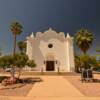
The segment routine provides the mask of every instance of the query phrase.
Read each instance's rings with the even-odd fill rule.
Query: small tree
[[[36,65],[34,61],[35,60],[29,60],[27,55],[23,53],[19,54],[15,54],[14,59],[15,64],[18,69],[19,69],[18,72],[18,79],[19,79],[22,71],[22,67],[23,68],[27,65],[30,67],[35,67]]]
[[[80,71],[81,67],[81,63],[80,56],[79,55],[75,55],[74,60],[75,58],[75,70],[78,74]]]
[[[5,55],[7,56],[0,57],[0,67],[3,68],[12,67],[13,65],[17,66],[15,67],[18,68],[18,79],[19,79],[22,71],[22,67],[23,68],[27,65],[32,68],[35,67],[36,67],[36,65],[34,61],[35,60],[29,60],[27,55],[23,53],[19,54],[15,54],[14,56],[10,55]],[[15,78],[14,76],[14,72],[13,75],[11,72],[11,79],[12,77]],[[11,69],[11,71],[12,71],[12,70]]]
[[[75,59],[75,64],[76,72],[81,72],[82,67],[83,68],[87,69],[91,68],[98,67],[98,63],[96,59],[96,57],[87,55],[82,55],[80,56],[76,56]]]
[[[24,65],[26,65],[28,60],[28,56],[24,54],[15,54],[14,58],[14,62],[16,66],[18,69],[18,78],[20,78],[22,68],[26,66]]]
[[[2,67],[4,69],[8,67],[11,67],[13,64],[14,63],[13,56],[9,55],[4,56],[0,57],[0,67]]]
[[[32,68],[36,67],[35,61],[33,60],[28,60],[27,65]]]

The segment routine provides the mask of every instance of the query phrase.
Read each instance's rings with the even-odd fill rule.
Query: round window
[[[52,44],[48,44],[48,47],[51,48],[54,46]]]

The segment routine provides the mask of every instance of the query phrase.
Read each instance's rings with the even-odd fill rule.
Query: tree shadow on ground
[[[96,83],[100,83],[100,79],[86,80],[84,81],[82,82],[82,80],[80,78],[79,82],[80,81],[83,83]]]
[[[0,83],[1,83],[3,79],[4,81],[4,79],[9,77],[5,76],[0,76]]]
[[[27,77],[29,78],[24,78],[20,79],[21,81],[21,83],[28,84],[33,84],[37,82],[43,82],[43,80],[39,77],[33,77],[35,78]]]
[[[38,82],[43,82],[43,81],[40,77],[36,77],[32,78],[30,77],[26,77],[28,78],[22,78],[16,81],[18,82],[15,84],[4,86],[3,85],[1,89],[0,87],[0,90],[13,89],[21,88],[27,85],[32,85]]]

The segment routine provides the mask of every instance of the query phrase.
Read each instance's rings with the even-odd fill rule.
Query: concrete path
[[[64,80],[63,76],[41,76],[41,80],[42,78],[43,82],[38,83],[34,85],[32,89],[29,93],[28,96],[39,97],[74,97],[72,96],[76,97],[79,96],[83,96],[78,90],[65,79]]]

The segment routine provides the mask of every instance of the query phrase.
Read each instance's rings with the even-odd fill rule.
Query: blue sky
[[[81,28],[83,27],[88,29],[89,30],[93,33],[94,33],[95,37],[96,38],[92,47],[88,53],[95,54],[95,49],[98,47],[100,47],[100,0],[0,0],[0,35],[1,33],[0,40],[0,48],[2,49],[2,53],[5,54],[11,53],[12,51],[13,42],[12,39],[12,34],[9,29],[10,24],[14,21],[18,21],[23,25],[24,29],[22,35],[18,36],[17,40],[25,40],[27,36],[31,34],[31,32],[44,31],[51,27],[57,31],[62,31],[66,33],[69,32],[70,34],[70,35],[74,36],[77,31]],[[77,52],[77,49],[76,50]]]

